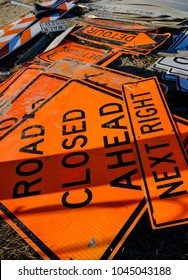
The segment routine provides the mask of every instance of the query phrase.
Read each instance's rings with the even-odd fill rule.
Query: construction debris
[[[43,2],[42,6],[35,4],[33,13],[2,29],[0,33],[0,65],[4,74],[6,69],[5,58],[10,60],[14,66],[20,62],[25,64],[0,85],[0,168],[2,175],[7,174],[9,176],[0,176],[0,215],[45,259],[73,259],[77,260],[108,259],[116,258],[123,244],[147,209],[149,213],[151,226],[154,230],[188,224],[188,120],[171,112],[165,95],[171,94],[154,74],[148,78],[121,70],[115,70],[109,66],[124,56],[133,58],[153,54],[155,58],[162,54],[164,56],[153,63],[151,68],[165,72],[162,77],[171,82],[176,82],[178,91],[188,92],[187,45],[187,33],[186,24],[181,32],[172,38],[171,33],[161,29],[170,25],[170,21],[179,28],[187,20],[188,5],[180,0],[185,9],[174,1],[167,1],[168,9],[161,0],[156,7],[149,1],[142,1],[146,5],[141,7],[141,1],[112,1],[102,1],[95,3],[76,3],[72,1],[56,0]],[[26,53],[18,57],[26,42],[32,43]],[[175,40],[167,50],[158,48],[169,42],[169,38]],[[109,15],[108,21],[99,14],[104,12]],[[81,14],[75,12],[77,8],[83,8]],[[138,24],[129,23],[134,18]],[[38,41],[31,41],[38,34]],[[94,18],[89,18],[95,11]]]
[[[134,34],[122,32],[114,31],[109,29],[88,25],[86,25],[73,33],[76,37],[80,38],[85,41],[97,42],[99,44],[110,46],[115,50],[123,52],[129,52],[135,54],[147,54],[165,42],[170,36],[170,34],[162,34],[145,33],[141,32],[138,34]]]
[[[187,18],[188,10],[188,5],[186,1],[187,0],[174,1],[168,0],[170,1],[157,1],[157,5],[151,0],[148,1],[136,0],[131,1],[127,0],[122,0],[124,1],[119,0],[111,1],[106,0],[102,0],[92,3],[80,3],[79,5],[87,7],[90,10],[109,12],[116,14],[129,14],[132,16],[143,17],[154,18],[159,18],[160,21],[163,18],[167,18],[170,20],[184,18],[182,19]]]
[[[88,12],[85,15],[85,17],[91,17],[102,19],[110,19],[117,20],[130,21],[136,23],[141,23],[150,26],[164,26],[174,28],[178,28],[182,27],[186,23],[188,12],[187,4],[185,4],[185,1],[182,1],[181,6],[179,1],[158,1],[156,6],[152,1],[109,1],[103,0],[92,3],[83,3],[78,5],[86,7]]]
[[[108,28],[111,30],[133,32],[139,32],[150,31],[154,28],[139,24],[124,23],[118,20],[116,21],[104,19],[92,18],[84,18],[85,14],[84,13],[83,17],[77,18],[77,21],[87,25],[93,25],[99,27],[103,27]]]

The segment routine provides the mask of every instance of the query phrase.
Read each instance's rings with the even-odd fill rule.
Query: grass
[[[184,225],[167,228],[163,229],[153,230],[150,224],[148,213],[146,212],[140,220],[127,239],[121,249],[121,251],[117,257],[118,259],[125,260],[183,260],[188,259],[188,225]]]
[[[0,259],[3,260],[28,260],[41,259],[41,258],[28,243],[11,228],[6,221],[4,221],[0,216]]]

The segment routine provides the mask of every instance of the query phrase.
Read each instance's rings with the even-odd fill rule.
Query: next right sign
[[[188,185],[187,168],[188,160],[184,146],[183,146],[173,119],[166,103],[159,85],[156,78],[150,78],[133,83],[125,84],[123,86],[125,103],[128,113],[135,141],[135,147],[145,185],[146,194],[151,221],[153,228],[158,228],[187,223],[188,219]]]

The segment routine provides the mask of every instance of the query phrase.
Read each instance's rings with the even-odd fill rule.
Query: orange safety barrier
[[[156,78],[150,78],[133,83],[130,83],[123,86],[125,103],[127,108],[132,129],[135,140],[135,145],[143,178],[145,183],[146,194],[151,221],[153,228],[158,228],[165,227],[187,223],[188,219],[188,210],[187,206],[188,196],[188,187],[187,166],[188,160],[178,132],[167,105],[162,92]]]

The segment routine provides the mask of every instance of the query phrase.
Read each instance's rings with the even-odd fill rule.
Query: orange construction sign
[[[176,124],[178,132],[179,132],[180,136],[181,139],[184,146],[186,150],[187,155],[188,153],[188,120],[175,115],[173,115],[173,118]]]
[[[127,43],[126,48],[126,49],[130,51],[134,51],[136,53],[145,54],[145,55],[150,53],[152,51],[157,48],[167,40],[171,35],[170,33],[161,34],[151,33],[139,33],[135,39]],[[146,36],[150,38],[152,40],[156,42],[152,44],[147,43],[147,41]]]
[[[122,51],[126,51],[132,53],[141,53],[146,54],[150,52],[164,42],[170,37],[170,33],[164,34],[146,33],[142,32],[138,34],[132,33],[122,32],[116,31],[109,29],[104,28],[90,25],[86,25],[75,31],[71,33],[79,38],[89,41],[96,42],[94,43],[110,46],[118,51],[118,50]]]
[[[59,46],[42,54],[39,55],[38,58],[47,62],[51,63],[60,59],[65,58],[69,58],[83,61],[87,63],[92,63],[96,64],[103,61],[104,60],[112,55],[113,53],[112,51],[95,48],[78,43],[64,40]]]
[[[100,27],[93,26],[89,25],[85,25],[87,26],[82,27],[72,33],[75,35],[75,36],[87,39],[94,40],[101,44],[105,44],[104,43],[114,46],[126,46],[126,44],[134,39],[138,35],[134,34],[131,34],[123,32],[120,32],[112,30],[108,29],[110,30]],[[153,40],[152,43],[154,43]]]
[[[13,84],[11,85],[2,92],[2,96],[0,100],[0,140],[4,139],[8,135],[17,128],[17,124],[18,126],[21,121],[21,123],[29,118],[34,118],[33,111],[37,109],[40,104],[44,102],[48,98],[50,98],[53,93],[64,84],[67,79],[62,76],[51,75],[45,74],[41,74],[37,75],[40,70],[38,70],[29,68],[20,74],[22,75],[17,75]],[[31,79],[32,73],[34,78],[30,83],[27,83],[27,78]]]
[[[79,80],[71,80],[65,84],[32,111],[32,116],[17,123],[17,128],[1,141],[0,151],[1,155],[0,168],[2,173],[10,176],[1,176],[0,180],[1,190],[1,199],[11,199],[3,201],[0,208],[3,213],[3,218],[7,217],[11,220],[10,224],[19,227],[19,233],[23,236],[27,235],[27,241],[35,245],[41,255],[46,258],[77,259],[108,259],[114,256],[134,226],[145,210],[145,200],[143,194],[143,180],[140,174],[139,167],[132,142],[133,137],[127,113],[124,106],[122,96]],[[33,93],[37,92],[39,87],[33,87]]]
[[[36,64],[31,64],[24,67],[23,67],[12,75],[9,79],[5,80],[4,82],[0,84],[0,110],[4,104],[10,100],[8,99],[14,98],[15,92],[22,91],[31,81],[35,79],[37,75],[45,69],[45,66]]]
[[[150,78],[136,82],[123,85],[125,103],[135,140],[135,145],[143,178],[145,183],[146,194],[151,221],[153,228],[158,228],[181,224],[188,222],[188,210],[187,206],[188,200],[188,183],[187,170],[188,159],[175,124],[169,110],[159,85],[156,78]]]
[[[125,83],[132,82],[140,80],[140,77],[135,76],[128,73],[123,72],[111,69],[106,67],[102,67],[98,65],[90,64],[77,60],[67,59],[61,59],[53,64],[47,69],[48,73],[56,74],[65,76],[69,78],[78,79],[82,80],[81,79],[85,80],[90,83],[100,86],[104,88],[112,90],[122,95],[121,91],[122,89],[122,85]]]
[[[119,21],[109,20],[109,19],[91,18],[86,18],[80,17],[82,18],[78,18],[77,21],[82,24],[95,26],[104,28],[103,27],[107,28],[111,30],[126,31],[131,32],[129,31],[136,32],[142,32],[152,30],[153,28],[139,24],[132,24]]]

